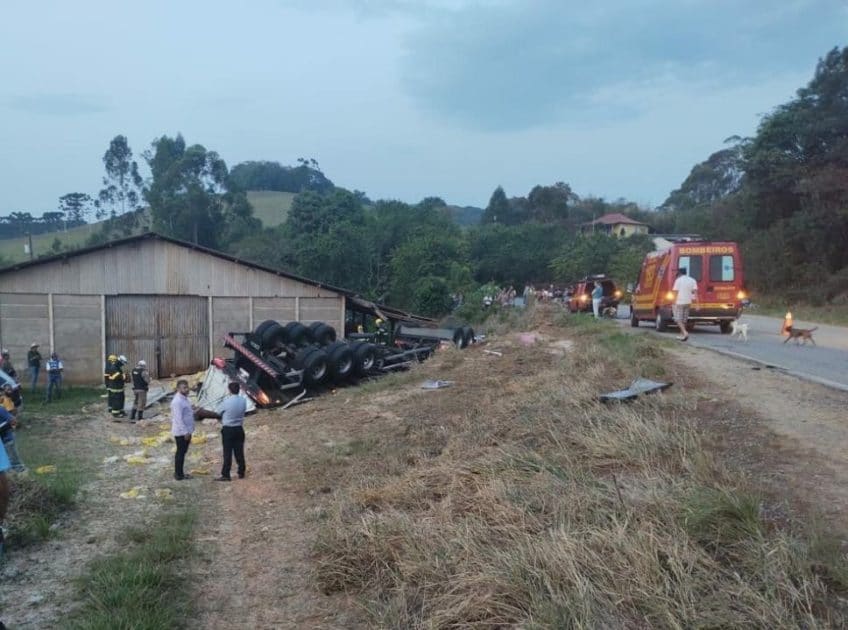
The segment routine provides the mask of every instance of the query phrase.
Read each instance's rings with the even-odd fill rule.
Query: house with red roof
[[[646,224],[635,220],[621,213],[608,213],[590,222],[581,225],[581,232],[586,233],[602,233],[622,238],[631,236],[635,234],[648,234],[650,227]]]

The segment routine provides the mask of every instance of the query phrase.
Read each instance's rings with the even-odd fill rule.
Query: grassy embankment
[[[380,627],[432,627],[499,626],[583,628],[612,627],[818,627],[845,623],[837,601],[848,589],[848,569],[835,541],[812,528],[770,518],[772,501],[755,480],[727,467],[704,447],[707,422],[698,407],[703,395],[683,388],[686,372],[678,373],[651,337],[625,334],[612,325],[577,316],[560,316],[553,334],[570,338],[574,347],[509,343],[513,337],[491,335],[489,347],[503,349],[504,357],[483,354],[481,349],[443,352],[414,372],[392,376],[351,394],[348,440],[324,451],[299,454],[314,483],[334,487],[334,496],[317,519],[321,530],[314,550],[317,587],[328,593],[341,591],[356,594]],[[597,393],[620,387],[638,375],[678,382],[666,395],[643,398],[630,405],[605,405],[597,402]],[[416,385],[427,377],[456,380],[451,388],[426,393]],[[506,315],[500,329],[546,327],[530,314],[522,321]]]

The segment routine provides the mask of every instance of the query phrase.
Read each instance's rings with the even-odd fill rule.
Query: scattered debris
[[[40,475],[49,474],[53,474],[57,472],[57,467],[54,465],[43,465],[35,468],[34,472]]]
[[[543,338],[540,334],[533,332],[526,332],[524,333],[518,333],[518,341],[521,345],[526,346],[533,346],[534,344],[543,340]]]
[[[421,389],[432,390],[444,388],[452,386],[454,383],[454,381],[440,380],[429,380],[422,383]]]
[[[103,460],[103,464],[111,464],[116,463],[120,458],[116,455],[112,455],[114,456],[109,456],[104,458]]]
[[[647,394],[662,391],[672,386],[672,383],[659,382],[643,378],[637,378],[631,384],[629,388],[600,395],[599,398],[601,402],[624,401],[632,400],[643,394]]]
[[[145,499],[147,496],[141,493],[146,489],[142,486],[136,486],[128,490],[119,494],[120,498],[125,499]]]
[[[307,391],[305,388],[301,393],[296,396],[290,401],[284,405],[283,405],[282,409],[286,409],[294,405],[304,403],[313,400],[311,397],[307,398],[303,397],[306,395]]]
[[[501,357],[503,356],[503,352],[493,350],[485,349],[482,351],[486,354],[494,355],[495,356]]]

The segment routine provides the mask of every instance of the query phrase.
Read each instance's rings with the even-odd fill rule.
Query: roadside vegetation
[[[757,307],[749,312],[754,315],[768,315],[783,318],[787,311],[791,312],[795,320],[815,322],[826,324],[848,326],[848,302],[839,304],[830,304],[814,306],[806,304],[797,304],[790,301],[777,298],[766,298],[755,302]]]
[[[197,515],[196,508],[179,507],[179,511],[166,512],[145,528],[132,528],[125,532],[127,550],[92,561],[78,580],[80,605],[67,621],[66,627],[81,630],[110,630],[114,628],[131,628],[135,630],[157,630],[163,628],[184,628],[191,618],[189,594],[184,574],[186,561],[194,552],[192,535]]]
[[[26,400],[16,434],[16,442],[22,459],[29,471],[25,473],[12,473],[13,491],[7,522],[9,530],[8,545],[10,554],[16,549],[47,539],[56,532],[61,517],[76,505],[85,474],[89,468],[88,463],[70,449],[64,447],[56,435],[52,422],[56,415],[79,413],[81,407],[99,399],[100,390],[84,388],[68,388],[63,393],[62,398],[48,404],[40,401],[41,392],[31,396]]]
[[[848,569],[834,535],[802,524],[806,515],[791,519],[772,517],[774,499],[739,471],[729,469],[703,445],[699,392],[680,387],[623,406],[599,404],[597,394],[622,387],[639,375],[678,381],[682,378],[652,338],[627,334],[588,317],[563,315],[552,330],[532,310],[519,319],[490,326],[488,348],[501,350],[504,357],[446,349],[418,370],[418,379],[453,379],[454,386],[430,393],[400,384],[373,390],[369,398],[392,409],[391,419],[362,435],[352,434],[348,446],[336,444],[323,455],[299,454],[316,483],[336,490],[317,519],[321,530],[314,548],[316,586],[327,593],[345,592],[356,596],[380,627],[520,626],[529,628],[664,627],[837,627],[847,621],[839,600],[848,592]],[[542,336],[530,346],[515,341],[518,329]],[[550,345],[544,335],[566,336],[573,346]]]

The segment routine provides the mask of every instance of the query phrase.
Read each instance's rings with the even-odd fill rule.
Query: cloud
[[[105,104],[96,101],[90,97],[77,94],[39,94],[37,95],[22,95],[9,97],[6,101],[6,105],[9,109],[32,114],[51,116],[77,116],[103,112],[109,109]]]
[[[596,94],[622,84],[680,83],[708,89],[710,85],[731,86],[766,79],[780,72],[797,72],[799,68],[813,68],[817,58],[845,40],[848,33],[845,5],[839,0],[787,0],[778,7],[770,0],[750,0],[744,4],[731,0],[653,0],[638,3],[622,0],[600,4],[566,3],[561,0],[516,0],[512,2],[472,4],[431,13],[409,37],[402,65],[403,87],[421,109],[464,126],[486,130],[519,130],[565,121],[576,115],[586,118],[585,109],[597,101]],[[634,110],[626,92],[620,93],[620,111]]]

